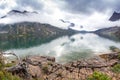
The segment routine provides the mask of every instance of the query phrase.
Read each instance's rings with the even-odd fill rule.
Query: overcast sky
[[[8,13],[6,12],[8,12],[13,9],[18,10],[36,11],[40,13],[41,16],[44,16],[44,18],[47,24],[47,20],[53,20],[53,17],[55,21],[56,20],[62,19],[70,21],[75,23],[77,25],[74,27],[79,28],[79,26],[83,25],[85,30],[94,30],[100,28],[112,26],[119,25],[119,23],[117,22],[112,23],[108,21],[109,17],[111,16],[114,11],[120,12],[120,0],[0,0],[0,17]],[[58,24],[57,21],[56,23]],[[51,23],[53,23],[52,21]]]

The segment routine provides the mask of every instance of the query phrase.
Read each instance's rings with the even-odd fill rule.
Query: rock
[[[28,68],[28,73],[33,77],[35,78],[38,77],[36,78],[41,77],[43,76],[41,71],[42,71],[39,66],[37,66],[29,65]]]
[[[7,69],[8,71],[13,73],[14,74],[20,75],[20,76],[24,78],[27,77],[30,79],[31,78],[41,78],[42,76],[43,80],[67,80],[71,79],[76,80],[84,80],[95,71],[99,71],[106,74],[114,77],[115,72],[114,74],[111,70],[111,67],[118,63],[119,61],[120,60],[116,59],[115,58],[117,54],[109,54],[107,55],[106,53],[107,58],[109,58],[109,60],[106,60],[98,56],[98,57],[87,59],[79,60],[67,63],[68,64],[59,64],[55,62],[55,58],[54,57],[42,56],[30,56],[23,60],[22,63],[18,64],[19,65],[14,66],[11,68]],[[109,56],[112,55],[112,57]]]
[[[9,72],[11,72],[11,73],[16,75],[16,74],[20,76],[21,77],[30,79],[32,77],[28,74],[31,74],[28,72],[28,68],[26,67],[26,63],[21,63],[19,64],[18,64],[12,67],[5,69]]]
[[[113,53],[99,55],[100,57],[106,60],[117,59],[118,59],[118,55],[120,55],[116,52],[111,52]]]

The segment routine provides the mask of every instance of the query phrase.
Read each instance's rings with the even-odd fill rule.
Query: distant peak
[[[11,12],[22,12],[18,10],[10,10],[12,11],[8,11]]]
[[[20,14],[21,15],[25,15],[29,13],[30,14],[34,14],[32,13],[37,14],[39,13],[35,11],[31,12],[26,10],[21,11],[19,10],[12,10],[10,11],[5,15],[0,18],[6,18],[7,16],[16,15],[16,14],[19,15]]]
[[[25,10],[22,11],[18,10],[12,10],[7,13],[9,13],[13,12],[18,13],[39,13],[35,11],[32,12]]]
[[[110,18],[109,20],[112,21],[118,21],[120,18],[120,13],[119,13],[115,11],[114,12]]]
[[[29,13],[29,12],[25,10],[23,11],[16,10],[12,10],[8,12],[8,14],[15,13],[22,13],[20,14],[25,13]]]

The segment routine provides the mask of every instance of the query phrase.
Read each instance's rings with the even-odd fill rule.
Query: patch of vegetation
[[[95,71],[94,73],[87,78],[87,80],[112,80],[109,76],[100,72]]]
[[[22,80],[19,76],[15,75],[13,75],[10,73],[6,71],[5,71],[4,67],[5,69],[7,65],[8,66],[8,64],[6,65],[4,62],[4,59],[2,55],[0,53],[0,80]],[[13,65],[12,64],[10,65],[9,66]]]
[[[52,64],[51,60],[49,63],[48,61],[48,65],[52,65]]]
[[[4,70],[0,71],[0,80],[24,80],[22,79],[16,75],[12,75],[12,74]]]
[[[120,64],[116,64],[116,65],[112,67],[112,71],[116,73],[120,73]]]
[[[120,54],[120,49],[114,46],[110,46],[110,50],[114,52],[119,52]]]
[[[6,66],[4,67],[11,67],[15,65],[15,63],[8,63],[4,65]]]
[[[120,51],[118,54],[118,58],[120,61]]]

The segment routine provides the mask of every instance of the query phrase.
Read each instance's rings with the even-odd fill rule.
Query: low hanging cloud
[[[119,21],[115,22],[112,22],[108,21],[108,20],[114,11],[120,12],[120,4],[119,6],[120,0],[85,0],[28,0],[1,0],[0,3],[0,16],[2,16],[6,14],[11,10],[16,9],[14,10],[19,10],[24,11],[22,10],[32,11],[36,11],[40,14],[35,15],[31,15],[27,17],[26,16],[24,20],[23,17],[19,17],[18,19],[18,16],[16,17],[17,21],[35,21],[43,23],[46,23],[63,28],[67,28],[67,25],[70,25],[61,22],[60,19],[62,19],[66,21],[70,21],[70,23],[74,23],[76,25],[72,28],[79,30],[93,30],[100,29],[100,28],[116,26],[116,25],[120,26],[120,25]],[[0,22],[6,22],[11,23],[9,22],[14,22],[12,17],[11,17],[1,21]],[[80,26],[83,26],[83,28],[81,29]],[[14,15],[14,19],[15,21],[15,17]]]

